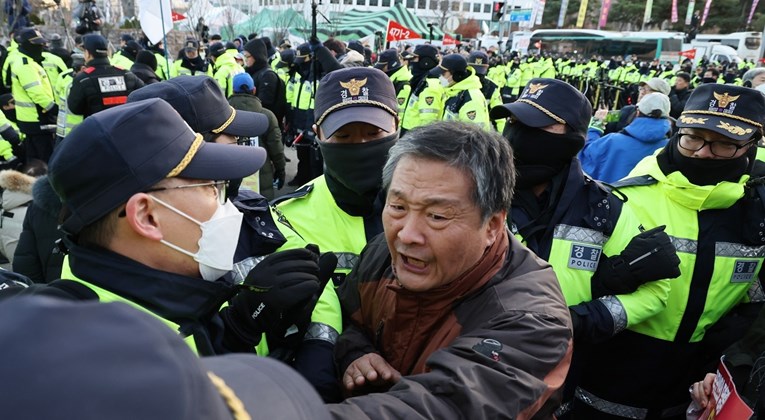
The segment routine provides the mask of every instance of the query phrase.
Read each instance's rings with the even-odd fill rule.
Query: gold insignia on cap
[[[716,93],[718,92],[712,92],[716,100],[717,99],[718,103],[721,108],[725,108],[731,103],[737,100],[740,96],[741,95],[734,96],[730,96],[727,91],[722,94]]]
[[[682,123],[691,124],[705,124],[708,118],[695,118],[683,115],[681,115],[679,119]]]
[[[366,85],[368,78],[361,79],[363,80],[352,79],[347,82],[340,82],[341,86],[349,91],[352,96],[358,96],[361,88]]]
[[[549,85],[538,83],[533,83],[535,84],[530,84],[528,87],[528,93],[531,94],[535,94],[538,90],[546,88]]]
[[[754,130],[750,128],[745,129],[739,126],[729,124],[729,123],[721,121],[716,127],[721,128],[731,133],[731,134],[741,136],[753,133]]]
[[[482,62],[482,58],[477,58],[476,57],[474,65],[475,64],[479,65],[483,64]]]

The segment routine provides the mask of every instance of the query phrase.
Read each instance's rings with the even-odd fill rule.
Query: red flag
[[[171,14],[172,18],[172,21],[175,22],[181,21],[186,19],[186,17],[181,14],[174,11],[173,10]]]
[[[442,40],[442,45],[456,45],[457,43],[456,39],[445,33]]]
[[[396,41],[409,39],[413,39],[422,38],[419,34],[412,30],[390,19],[387,26],[386,37],[386,41]]]
[[[691,59],[695,59],[696,51],[696,49],[689,49],[691,50],[682,51],[678,54],[681,56]]]

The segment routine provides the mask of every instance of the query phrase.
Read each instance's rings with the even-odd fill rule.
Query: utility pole
[[[501,17],[498,23],[499,27],[498,32],[498,41],[501,42],[503,41],[503,37],[504,21],[507,19],[509,23],[508,34],[508,39],[511,34],[512,25],[512,21],[509,19],[508,10],[509,7],[511,13],[513,9],[510,5],[511,1],[506,0],[504,4],[504,9]],[[501,52],[501,47],[500,50]]]

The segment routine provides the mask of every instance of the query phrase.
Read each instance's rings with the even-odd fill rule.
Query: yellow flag
[[[583,28],[585,18],[587,11],[588,0],[581,0],[576,26],[579,28]]]

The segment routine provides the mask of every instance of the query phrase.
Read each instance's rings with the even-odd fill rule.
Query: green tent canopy
[[[264,29],[271,28],[276,30],[285,29],[289,29],[293,32],[295,32],[293,28],[301,28],[310,27],[310,23],[299,13],[292,9],[288,9],[279,11],[268,9],[262,9],[260,12],[244,21],[234,25],[234,32],[238,34],[242,33],[246,34],[251,33],[261,33]]]
[[[416,32],[424,39],[429,38],[429,29],[426,23],[406,9],[400,2],[387,10],[371,13],[367,10],[354,9],[341,13],[333,14],[330,18],[331,24],[319,23],[317,32],[324,37],[332,36],[343,41],[357,39],[372,35],[376,32],[386,33],[388,20],[392,20]],[[442,39],[444,33],[439,27],[433,26],[433,36],[436,41]]]

